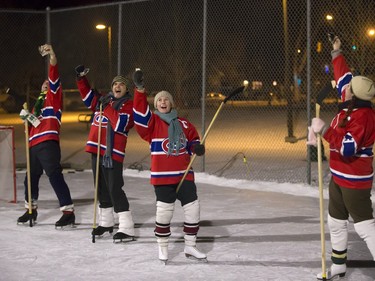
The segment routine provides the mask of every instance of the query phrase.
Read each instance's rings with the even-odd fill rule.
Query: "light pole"
[[[107,29],[108,33],[107,32],[108,36],[108,70],[109,80],[113,79],[112,78],[112,37],[111,26],[107,26],[103,24],[97,24],[96,27],[96,29],[101,30]]]

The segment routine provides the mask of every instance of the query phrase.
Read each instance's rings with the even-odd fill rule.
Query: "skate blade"
[[[338,280],[345,279],[346,272],[342,273],[339,273],[333,276],[331,276],[327,274],[326,278],[324,279],[321,277],[317,277],[317,280],[327,280],[331,281],[334,280]]]
[[[203,263],[208,263],[208,262],[207,258],[196,258],[195,256],[191,255],[185,253],[185,257],[191,260],[197,261]]]
[[[72,223],[64,226],[55,226],[55,229],[58,230],[69,230],[75,228],[76,228],[78,227],[74,224],[76,223]]]
[[[30,224],[30,222],[28,221],[26,222],[17,222],[17,225],[29,226]],[[36,225],[37,223],[37,221],[32,221],[32,226]]]
[[[127,243],[131,242],[136,241],[135,237],[126,237],[128,238],[117,239],[113,239],[113,243],[116,244],[123,243]]]
[[[159,260],[162,265],[167,265],[168,260],[164,260],[160,259]]]

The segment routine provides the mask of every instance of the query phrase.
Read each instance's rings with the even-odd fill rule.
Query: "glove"
[[[197,156],[201,156],[205,154],[205,146],[202,144],[195,144],[192,148],[192,152],[196,154]]]
[[[30,114],[28,110],[22,109],[20,113],[20,117],[22,120],[26,120],[28,115]]]
[[[40,120],[34,115],[30,113],[27,109],[22,109],[20,113],[20,118],[25,121],[26,120],[31,123],[34,127],[36,127],[40,124]]]
[[[311,127],[314,133],[324,135],[325,129],[326,131],[326,126],[324,121],[322,119],[318,118],[313,118],[312,120]]]
[[[99,100],[99,101],[102,105],[102,106],[103,111],[107,105],[108,107],[108,105],[112,100],[112,96],[110,94],[106,94],[106,95],[101,96]]]
[[[75,69],[77,77],[79,78],[84,76],[89,72],[89,68],[85,68],[84,65],[78,65]]]
[[[316,135],[312,129],[310,125],[308,128],[308,133],[307,140],[306,144],[309,145],[311,145],[316,147],[317,145],[317,140]]]
[[[144,88],[144,78],[143,73],[140,68],[136,68],[136,70],[133,74],[133,82],[137,89],[139,90],[143,90]]]

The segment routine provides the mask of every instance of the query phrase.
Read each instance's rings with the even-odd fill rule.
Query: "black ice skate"
[[[71,225],[73,227],[75,223],[75,216],[73,212],[68,212],[64,211],[62,216],[55,224],[55,226],[56,230],[59,226],[59,228],[63,228],[64,226]]]
[[[109,232],[109,234],[113,233],[113,226],[109,227],[98,226],[97,228],[93,229],[91,234],[97,236],[102,236],[104,233]]]
[[[127,242],[134,241],[135,239],[135,237],[133,236],[131,236],[122,232],[117,232],[113,237],[113,241],[114,243]]]
[[[32,209],[32,213],[30,215],[28,210],[21,216],[17,219],[17,224],[25,224],[31,220],[32,220],[32,224],[35,224],[37,219],[37,216],[38,214],[36,209]]]

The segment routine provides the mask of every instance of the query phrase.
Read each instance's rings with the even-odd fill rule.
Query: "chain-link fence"
[[[249,88],[225,104],[206,141],[206,156],[195,161],[194,170],[231,178],[286,182],[317,182],[316,149],[305,147],[308,120],[315,115],[315,96],[333,78],[330,53],[331,47],[327,39],[327,32],[335,32],[343,39],[344,52],[353,70],[371,77],[374,73],[374,38],[370,32],[375,9],[375,2],[370,0],[277,1],[215,0],[139,0],[68,9],[48,10],[41,12],[21,11],[0,11],[3,26],[0,41],[2,47],[0,89],[0,102],[4,111],[17,112],[26,98],[31,105],[46,74],[46,66],[37,51],[37,46],[48,41],[52,43],[58,58],[61,77],[65,91],[65,110],[81,110],[83,106],[75,89],[75,65],[82,64],[90,68],[88,77],[93,87],[108,92],[113,76],[120,73],[130,77],[137,66],[144,70],[146,86],[150,96],[163,89],[170,91],[175,97],[180,115],[188,118],[203,135],[222,101],[224,96],[248,80]],[[125,166],[149,168],[148,145],[137,137],[134,130],[129,139]],[[336,93],[333,89],[322,108],[321,117],[329,122],[337,110]],[[106,27],[102,31],[94,28],[99,22]],[[329,157],[325,142],[324,157]],[[327,175],[327,160],[323,167]]]

